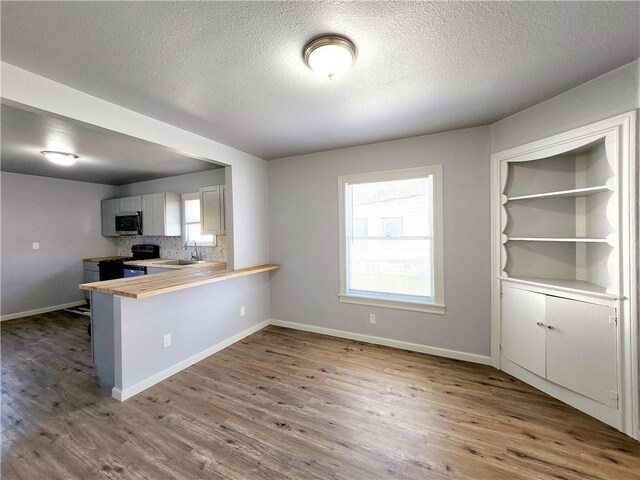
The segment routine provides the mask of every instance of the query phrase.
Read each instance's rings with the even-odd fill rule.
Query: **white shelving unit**
[[[513,375],[629,434],[638,438],[638,394],[636,248],[637,227],[634,223],[638,199],[635,190],[635,112],[620,116],[493,155],[493,245],[492,356],[495,365]]]

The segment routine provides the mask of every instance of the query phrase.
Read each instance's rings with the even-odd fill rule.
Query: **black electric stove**
[[[132,255],[130,257],[114,260],[105,260],[98,263],[99,271],[100,281],[123,278],[124,276],[124,262],[132,260],[143,260],[159,258],[159,246],[150,244],[140,244],[136,245],[133,245],[131,251]]]

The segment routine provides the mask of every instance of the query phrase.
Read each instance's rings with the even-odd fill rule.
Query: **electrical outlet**
[[[240,311],[240,316],[245,316],[246,310],[245,311],[245,306],[241,306]]]
[[[32,247],[34,250],[38,250],[40,247],[38,242],[34,242],[32,245]]]
[[[164,335],[164,348],[171,346],[172,338],[171,334],[168,334]]]
[[[369,321],[371,324],[375,324],[376,322],[376,315],[374,314],[370,314],[369,317]]]

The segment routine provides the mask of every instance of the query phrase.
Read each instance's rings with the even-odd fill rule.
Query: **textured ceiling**
[[[73,120],[2,104],[0,108],[1,116],[1,170],[10,172],[105,184],[118,185],[219,168],[211,163],[180,155],[165,147]],[[79,154],[78,162],[70,168],[50,163],[41,153],[44,149]]]
[[[490,123],[634,60],[640,55],[638,32],[640,3],[631,2],[127,2],[2,2],[2,60],[136,111],[267,159],[383,140]],[[358,45],[358,60],[347,74],[330,82],[317,76],[302,63],[301,52],[307,40],[326,32],[346,34]]]

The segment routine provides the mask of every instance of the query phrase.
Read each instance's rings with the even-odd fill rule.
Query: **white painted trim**
[[[500,357],[500,311],[501,269],[500,258],[502,246],[500,216],[503,203],[500,178],[500,166],[503,161],[527,161],[554,155],[575,148],[611,134],[618,137],[619,158],[617,172],[618,178],[620,210],[620,247],[626,260],[621,263],[619,300],[620,306],[619,317],[622,321],[619,337],[619,390],[620,402],[618,427],[620,431],[640,440],[640,403],[638,365],[638,332],[640,328],[638,314],[638,229],[638,209],[636,141],[636,110],[614,117],[493,154],[491,158],[491,250],[492,278],[491,307],[491,351],[492,365],[506,371]]]
[[[464,352],[446,349],[419,344],[362,334],[299,323],[286,321],[275,319],[271,319],[270,324],[276,326],[315,333],[380,345],[437,356],[470,362],[485,365],[491,365],[491,358],[487,356]]]
[[[153,375],[142,381],[123,389],[113,387],[112,392],[112,397],[120,401],[124,401],[179,372],[210,356],[211,355],[227,347],[264,328],[270,324],[270,320],[265,320],[253,326],[194,355],[164,370]]]
[[[3,315],[0,317],[0,321],[6,321],[50,312],[79,306],[86,304],[86,300],[81,300],[83,301],[78,301],[36,309],[27,311],[19,312],[11,314]]]
[[[436,314],[441,315],[445,315],[445,305],[437,304],[423,303],[403,301],[396,301],[380,298],[360,296],[349,294],[339,294],[339,299],[341,303],[355,304],[402,310]]]
[[[549,381],[521,367],[505,358],[501,360],[502,370],[507,373],[543,392],[548,394],[577,409],[584,412],[605,423],[615,428],[620,429],[620,421],[618,410],[597,402]]]
[[[444,242],[443,165],[428,165],[419,167],[338,176],[339,263],[339,291],[340,301],[344,303],[353,303],[378,306],[385,308],[394,308],[440,314],[444,314],[444,308],[436,308],[444,305]],[[397,306],[405,304],[402,300],[392,301],[381,298],[375,300],[380,303],[373,304],[360,299],[357,295],[347,292],[347,261],[346,238],[347,233],[345,228],[346,210],[345,188],[347,184],[356,184],[427,177],[433,175],[433,235],[432,239],[433,261],[433,299],[435,308],[427,310],[415,306],[416,302],[406,302],[405,306]]]

